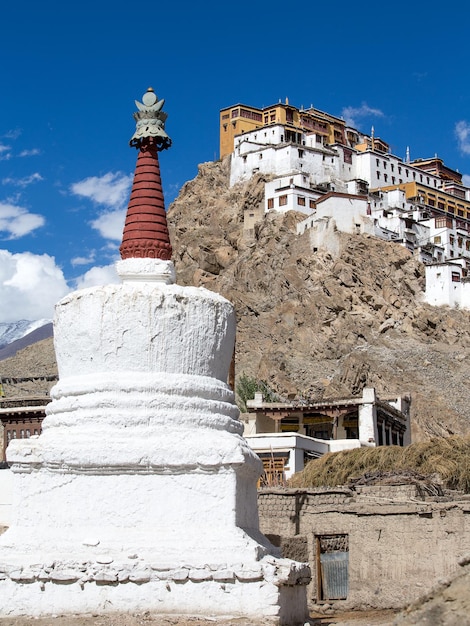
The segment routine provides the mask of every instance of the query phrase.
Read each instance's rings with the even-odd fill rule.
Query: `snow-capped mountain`
[[[51,322],[51,320],[43,319],[34,321],[26,320],[21,320],[13,322],[0,323],[0,349],[16,340],[20,339],[37,329]]]

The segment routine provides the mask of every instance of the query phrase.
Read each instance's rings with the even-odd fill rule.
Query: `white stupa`
[[[259,532],[256,485],[261,463],[244,440],[233,393],[226,383],[234,346],[235,318],[231,303],[206,289],[175,285],[157,153],[172,143],[164,129],[163,104],[150,89],[137,104],[137,129],[131,141],[139,153],[117,269],[123,284],[83,289],[63,298],[56,306],[54,333],[59,376],[39,437],[12,441],[6,453],[14,475],[14,497],[11,527],[0,538],[0,615],[43,615],[129,611],[216,616],[249,616],[254,622],[296,625],[307,618],[306,587],[310,574],[307,565],[274,556],[274,549]]]

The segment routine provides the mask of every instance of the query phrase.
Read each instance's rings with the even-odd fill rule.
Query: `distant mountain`
[[[17,352],[31,344],[46,338],[52,336],[52,321],[43,319],[35,321],[21,320],[16,322],[6,323],[0,323],[0,360],[11,357]]]

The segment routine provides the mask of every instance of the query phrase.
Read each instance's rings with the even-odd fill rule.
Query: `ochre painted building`
[[[286,125],[286,141],[295,140],[296,132],[314,133],[322,137],[322,143],[327,144],[339,143],[345,145],[355,145],[359,140],[358,134],[352,129],[346,130],[346,124],[344,120],[311,107],[307,109],[300,109],[289,104],[287,98],[285,103],[280,102],[267,107],[259,108],[238,104],[220,110],[220,159],[234,151],[234,137],[238,135],[274,124],[281,124]],[[293,136],[289,137],[289,131]]]

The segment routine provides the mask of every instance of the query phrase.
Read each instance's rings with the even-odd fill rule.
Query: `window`
[[[385,170],[387,168],[387,164],[386,161],[383,161],[383,166]]]
[[[455,237],[452,235],[450,235],[449,239],[450,245],[454,245],[455,241]]]
[[[273,209],[274,207],[274,199],[272,198],[268,198],[267,203],[268,210],[269,209]]]
[[[380,161],[377,157],[376,162],[376,166],[379,167],[380,167]]]
[[[298,156],[299,158],[303,158],[304,154],[304,150],[298,149]]]
[[[261,152],[259,155],[259,156],[260,161],[263,157],[263,155]]]
[[[306,202],[305,201],[305,197],[303,196],[298,196],[297,200],[297,204],[300,206],[305,206]]]
[[[392,165],[390,166],[391,168],[392,173],[394,170],[394,164],[390,164]]]
[[[451,278],[452,282],[460,282],[460,276],[459,272],[454,272],[454,270],[451,274]]]
[[[380,180],[380,173],[378,170],[376,173],[377,180]]]
[[[283,195],[279,197],[279,206],[283,206],[287,205],[287,195]]]
[[[386,174],[384,174],[384,181],[387,182],[388,180],[388,175]]]
[[[457,239],[458,247],[461,248],[463,247],[463,238],[460,236],[459,235]]]
[[[402,169],[399,165],[398,167],[398,174],[401,174],[401,169]]]
[[[309,201],[309,208],[315,208],[315,201],[311,199]]]
[[[435,236],[433,240],[435,244],[441,244],[441,236]]]

